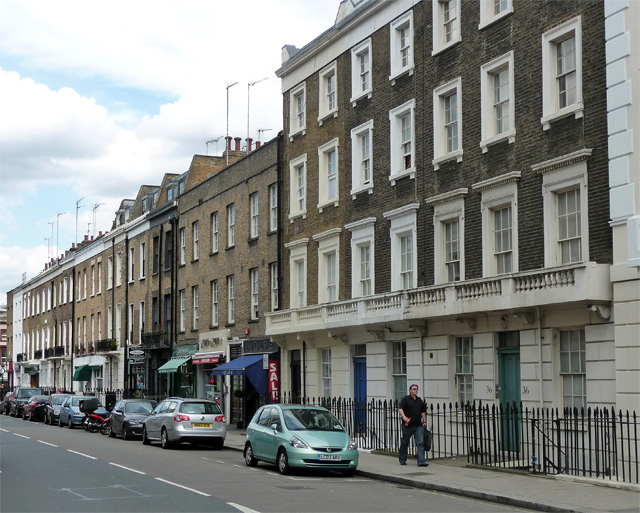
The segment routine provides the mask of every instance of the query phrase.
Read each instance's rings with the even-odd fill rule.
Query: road
[[[0,419],[0,509],[3,513],[63,511],[67,513],[132,512],[260,512],[346,512],[508,512],[525,510],[438,493],[374,481],[360,477],[346,478],[336,473],[299,473],[289,476],[281,476],[275,467],[261,464],[256,468],[245,467],[241,452],[225,449],[218,451],[203,447],[184,444],[173,450],[164,450],[158,445],[144,446],[138,441],[125,441],[87,432],[81,429],[74,430],[25,421],[2,415]]]

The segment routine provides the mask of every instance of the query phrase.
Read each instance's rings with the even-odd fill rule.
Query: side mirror
[[[276,423],[274,423],[270,426],[271,428],[274,432],[275,433],[279,432],[278,427]]]

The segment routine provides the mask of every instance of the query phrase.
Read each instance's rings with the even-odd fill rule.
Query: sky
[[[0,220],[0,304],[6,304],[6,292],[20,285],[24,272],[28,280],[41,272],[46,262],[86,236],[108,231],[122,199],[135,199],[141,184],[160,185],[164,173],[185,173],[194,154],[220,155],[225,141],[205,143],[227,134],[227,90],[229,95],[229,136],[246,138],[249,111],[249,134],[254,140],[269,141],[282,129],[282,98],[280,81],[274,73],[281,65],[281,48],[286,44],[302,47],[334,24],[340,0],[185,0],[117,0],[107,1],[71,0],[0,0]]]

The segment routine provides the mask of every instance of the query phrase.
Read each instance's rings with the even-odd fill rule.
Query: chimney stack
[[[84,235],[84,241],[88,241],[88,235]]]
[[[260,148],[261,146],[261,141],[256,141],[256,150]]]
[[[241,151],[241,137],[236,137],[234,138],[235,144],[235,151]]]
[[[251,152],[252,150],[252,145],[253,139],[249,137],[249,138],[246,139],[246,149],[247,153]]]
[[[227,144],[226,143],[227,151],[231,151],[231,144],[232,138],[231,136],[227,136],[225,137]]]
[[[71,248],[71,249],[75,249],[76,248],[76,244],[74,243],[72,243]]]

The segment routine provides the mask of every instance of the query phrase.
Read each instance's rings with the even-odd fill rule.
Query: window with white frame
[[[394,388],[394,398],[399,401],[406,395],[407,389],[407,365],[406,342],[402,341],[403,342],[392,342],[392,376]]]
[[[306,85],[304,82],[290,91],[290,127],[289,134],[290,138],[299,133],[306,134]]]
[[[130,346],[134,343],[134,305],[133,303],[129,305],[129,309],[127,321],[128,326],[127,327],[127,341]]]
[[[390,23],[390,74],[389,79],[394,83],[397,78],[406,73],[413,74],[414,68],[414,40],[413,17],[413,11],[409,11]]]
[[[318,242],[318,303],[324,303],[338,300],[339,278],[339,270],[338,265],[340,250],[340,240],[341,228],[335,228],[313,236],[313,239]]]
[[[543,174],[544,235],[545,239],[545,266],[550,267],[589,260],[587,182],[588,184],[587,159],[591,153],[591,149],[585,149],[531,167]]]
[[[254,268],[249,271],[250,277],[250,316],[251,320],[257,320],[259,317],[259,277],[257,268]]]
[[[141,280],[145,278],[146,272],[146,243],[141,241],[140,246],[140,253],[139,257],[140,275],[139,277]]]
[[[211,280],[211,325],[214,327],[218,326],[219,320],[219,293],[218,280]]]
[[[351,101],[354,106],[359,98],[366,96],[371,97],[372,93],[372,86],[371,67],[372,63],[371,40],[370,38],[352,48],[351,53],[352,76],[351,80],[352,86],[352,94]]]
[[[433,131],[434,137],[434,159],[432,163],[435,170],[439,169],[439,165],[443,162],[454,159],[458,162],[462,161],[462,112],[461,79],[456,79],[435,89],[433,95],[434,111],[433,115],[434,125]]]
[[[227,278],[227,301],[228,319],[228,323],[231,324],[235,323],[235,282],[234,275],[228,275]]]
[[[456,400],[459,405],[462,405],[473,402],[473,382],[474,376],[473,347],[473,337],[455,337],[455,376],[454,376],[456,392]]]
[[[80,270],[77,274],[77,279],[76,283],[77,289],[77,303],[78,301],[79,303],[82,298],[82,292],[81,285],[82,287],[81,277],[81,273]],[[38,314],[40,313],[40,292],[38,292],[37,291],[35,301],[36,299],[36,308],[35,313]]]
[[[269,264],[270,274],[270,284],[271,306],[271,311],[276,311],[279,307],[279,293],[278,270],[278,266],[277,262]]]
[[[357,194],[366,191],[370,194],[373,192],[373,170],[372,153],[373,131],[373,120],[370,120],[351,130],[352,154],[352,180],[351,195],[354,200]]]
[[[183,228],[180,228],[179,232],[180,240],[180,265],[185,265],[186,263],[186,230],[183,226]]]
[[[269,185],[269,231],[273,232],[277,231],[278,227],[278,187],[277,183]]]
[[[211,240],[211,253],[217,253],[219,249],[219,216],[217,211],[211,214],[211,233],[212,231]]]
[[[121,286],[122,282],[122,262],[123,258],[121,252],[119,252],[116,256],[116,286]]]
[[[307,259],[307,250],[309,239],[305,238],[284,244],[285,248],[289,250],[290,290],[290,308],[300,308],[306,306],[307,302],[306,283]]]
[[[373,249],[374,233],[376,217],[370,217],[345,225],[345,228],[351,231],[351,275],[352,279],[351,286],[351,297],[355,298],[368,296],[375,292],[374,253]]]
[[[199,260],[199,222],[197,221],[192,224],[192,230],[193,250],[193,260]]]
[[[318,123],[322,125],[323,120],[330,116],[336,117],[338,113],[337,82],[337,62],[334,61],[322,70],[319,74],[319,112]]]
[[[94,343],[95,343],[96,339],[95,338],[95,314],[91,314],[90,318],[91,322],[91,327],[90,325],[91,333],[91,342]]]
[[[478,28],[482,29],[513,12],[513,0],[479,0],[480,8],[480,23]]]
[[[465,279],[464,246],[464,199],[468,191],[466,187],[426,199],[427,204],[433,205],[434,211],[433,223],[434,227],[434,274],[436,284],[448,283]]]
[[[318,208],[321,213],[324,207],[330,204],[337,205],[338,199],[338,145],[340,141],[336,138],[318,148],[319,166],[319,199]]]
[[[416,165],[415,142],[415,99],[412,99],[389,112],[390,126],[390,174],[389,179],[393,186],[397,179],[407,176],[411,178],[415,178]]]
[[[139,340],[142,341],[142,336],[145,331],[146,326],[145,325],[145,301],[141,301],[140,303],[139,310]]]
[[[506,140],[510,143],[515,142],[515,124],[513,62],[513,50],[507,54],[495,59],[481,67],[481,140],[480,145],[484,154],[490,145]]]
[[[460,19],[460,0],[434,0],[432,3],[433,29],[433,45],[432,56],[449,48],[457,43],[461,40]]]
[[[413,203],[383,214],[385,218],[390,220],[391,258],[391,291],[410,289],[417,287],[417,253],[414,248],[417,235],[417,211],[419,207],[419,203]]]
[[[289,218],[293,223],[293,219],[300,216],[306,218],[306,179],[307,153],[290,161],[290,195]]]
[[[98,274],[97,278],[98,282],[98,294],[101,294],[102,290],[102,262],[98,262],[97,266]]]
[[[561,118],[572,115],[576,118],[581,118],[584,110],[582,92],[582,60],[581,17],[579,16],[543,34],[542,41],[543,114],[541,122],[545,131],[551,127],[550,123]]]
[[[128,265],[129,263],[128,276],[128,280],[131,284],[134,281],[135,277],[135,248],[131,247],[130,249],[129,247],[129,258]]]
[[[122,309],[120,304],[116,304],[116,315],[115,320],[116,324],[115,328],[116,332],[116,341],[120,346],[122,339]]]
[[[87,273],[86,269],[83,269],[82,275],[83,283],[82,281],[83,291],[83,299],[86,300],[87,294]]]
[[[332,384],[331,357],[331,348],[323,348],[321,351],[321,369],[322,389],[324,398],[331,398]]]
[[[108,276],[107,274],[108,284],[107,289],[110,290],[113,286],[113,278],[114,274],[113,263],[113,257],[109,255],[108,260]]]
[[[250,195],[250,238],[258,238],[258,230],[259,226],[258,222],[259,216],[259,203],[258,194],[257,192]]]
[[[192,286],[192,303],[193,307],[192,324],[192,330],[199,330],[199,286]]]
[[[560,348],[560,372],[562,383],[562,388],[563,406],[566,408],[577,408],[579,412],[587,407],[586,394],[586,354],[585,329],[574,329],[572,330],[562,330],[559,332]]]
[[[184,289],[179,291],[179,306],[180,310],[179,317],[179,328],[180,332],[184,332],[186,328],[186,294]]]
[[[227,248],[235,247],[235,206],[233,203],[227,206]]]

